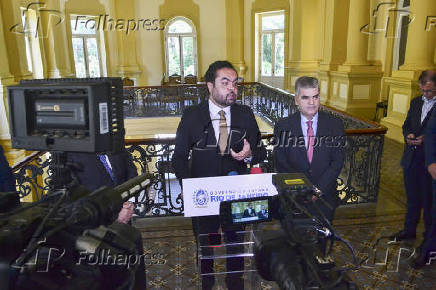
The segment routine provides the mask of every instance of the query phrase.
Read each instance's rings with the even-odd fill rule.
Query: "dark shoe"
[[[423,252],[421,252],[412,262],[411,267],[415,269],[419,269],[423,267],[428,264],[429,261],[427,253]]]
[[[390,239],[397,241],[408,240],[417,238],[416,237],[416,233],[410,233],[403,230],[400,231],[390,236]]]

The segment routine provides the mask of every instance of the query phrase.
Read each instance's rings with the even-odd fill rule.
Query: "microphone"
[[[262,173],[262,168],[258,167],[254,167],[250,169],[250,174],[262,174],[263,172]]]
[[[151,183],[151,174],[142,174],[123,183],[114,188],[106,187],[102,187],[91,193],[90,195],[79,200],[70,205],[71,214],[67,221],[68,225],[74,225],[83,226],[87,228],[93,228],[103,224],[105,225],[114,222],[123,203],[136,195]]]

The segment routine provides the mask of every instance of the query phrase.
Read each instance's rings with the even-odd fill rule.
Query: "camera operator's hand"
[[[126,224],[129,222],[133,215],[134,211],[134,204],[131,202],[124,202],[121,210],[118,215],[117,222]]]
[[[428,171],[432,177],[434,181],[435,179],[436,181],[436,163],[433,163],[429,165],[427,169],[428,169]]]

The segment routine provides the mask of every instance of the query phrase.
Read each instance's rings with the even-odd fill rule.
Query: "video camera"
[[[106,268],[81,264],[84,252],[88,255],[98,255],[104,249],[111,249],[112,255],[133,256],[139,254],[130,232],[123,232],[115,227],[109,226],[114,222],[123,203],[149,186],[152,176],[145,174],[134,178],[114,188],[103,187],[91,193],[77,182],[72,173],[66,157],[67,152],[110,153],[124,150],[124,131],[122,85],[121,78],[92,78],[80,79],[22,80],[19,85],[8,87],[10,127],[12,146],[20,149],[49,151],[52,156],[50,192],[38,201],[27,206],[17,203],[18,196],[15,192],[0,194],[0,289],[57,289],[61,287],[69,289],[100,288],[108,272]],[[127,288],[132,284],[134,267],[123,271],[117,267],[117,274],[123,277],[121,284],[112,287]]]
[[[281,289],[355,289],[356,287],[346,275],[346,269],[339,269],[329,254],[334,240],[343,240],[335,234],[332,227],[321,211],[317,210],[316,204],[311,201],[314,196],[323,202],[322,197],[306,176],[300,173],[288,173],[272,175],[272,182],[277,189],[279,195],[226,201],[220,203],[220,217],[223,227],[238,224],[260,223],[275,220],[280,221],[281,230],[266,230],[256,235],[255,240],[254,254],[257,270],[261,277],[267,280],[276,282]],[[255,214],[250,216],[250,207],[254,210]],[[355,261],[354,252],[350,245],[346,243],[352,252]],[[327,249],[327,245],[330,240],[330,250]]]

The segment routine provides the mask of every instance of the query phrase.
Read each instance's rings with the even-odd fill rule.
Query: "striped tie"
[[[228,139],[227,123],[226,120],[225,113],[222,109],[221,111],[219,111],[220,118],[219,125],[219,140],[218,142],[221,154],[222,155],[224,155],[227,145]]]
[[[307,138],[308,144],[307,151],[307,155],[309,163],[311,163],[313,158],[314,142],[315,144],[314,132],[312,126],[312,121],[307,121],[308,128],[307,131]]]

